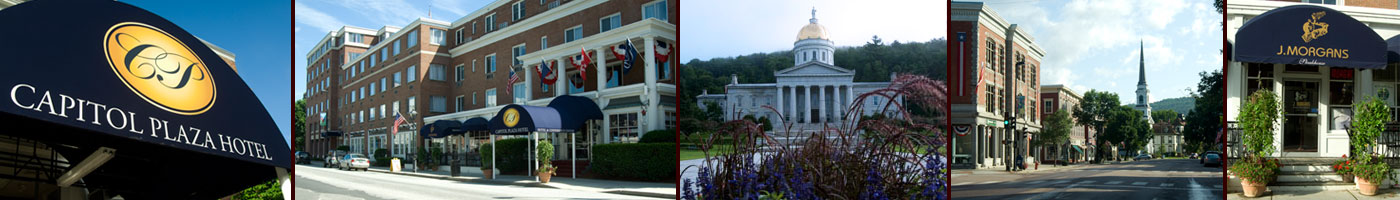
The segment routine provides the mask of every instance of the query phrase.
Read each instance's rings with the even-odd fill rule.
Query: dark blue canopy
[[[426,125],[419,131],[421,136],[425,138],[440,138],[445,137],[449,135],[465,133],[464,132],[461,127],[461,123],[457,121],[453,120],[439,120]]]
[[[1295,5],[1273,9],[1258,16],[1243,24],[1236,35],[1236,45],[1233,60],[1241,62],[1316,65],[1321,65],[1365,69],[1384,69],[1387,59],[1386,43],[1373,29],[1345,14],[1329,8],[1310,5]]]
[[[512,104],[504,107],[493,117],[489,120],[487,128],[495,135],[521,135],[533,132],[561,132],[559,112],[555,108],[532,106],[524,106],[516,104]]]
[[[574,132],[585,128],[584,125],[588,120],[599,120],[603,119],[603,115],[597,104],[589,98],[577,96],[566,95],[553,98],[547,106],[555,109],[560,112],[561,126],[564,132]]]
[[[323,137],[333,137],[342,136],[342,132],[338,131],[328,131],[326,132],[322,132],[321,135]]]
[[[488,120],[484,118],[480,117],[475,117],[466,120],[462,122],[461,129],[464,131],[484,131],[488,130],[487,126]]]
[[[1390,63],[1400,63],[1400,36],[1395,36],[1386,40],[1387,48],[1387,61]]]

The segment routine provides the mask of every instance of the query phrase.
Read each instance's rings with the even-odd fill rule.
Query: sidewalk
[[[595,192],[670,199],[678,198],[675,183],[637,182],[594,179],[573,179],[569,177],[553,176],[549,183],[539,183],[534,176],[510,175],[496,175],[495,179],[483,179],[484,174],[477,166],[462,166],[460,176],[450,177],[450,171],[444,170],[433,171],[427,170],[421,170],[415,173],[410,167],[398,172],[391,172],[388,167],[372,167],[367,171],[412,176],[473,183],[503,185],[512,185],[530,187],[536,187]],[[310,167],[321,167],[320,162],[314,162]]]
[[[1275,199],[1284,200],[1290,200],[1294,199],[1301,200],[1313,200],[1317,199],[1336,200],[1359,200],[1382,199],[1395,199],[1400,198],[1400,195],[1397,195],[1398,189],[1384,189],[1377,191],[1377,195],[1371,196],[1361,195],[1357,189],[1350,189],[1348,190],[1318,191],[1294,192],[1271,192],[1267,193],[1263,196],[1252,198],[1244,197],[1243,194],[1237,191],[1233,191],[1228,195],[1228,199],[1255,200],[1271,200]]]
[[[1049,173],[1053,173],[1059,171],[1080,168],[1095,165],[1108,165],[1106,164],[1094,164],[1082,163],[1080,164],[1072,164],[1068,166],[1048,165],[1041,165],[1038,169],[1033,165],[1026,169],[1021,171],[1007,172],[1004,167],[976,169],[953,169],[950,173],[952,177],[956,177],[968,175],[1001,174],[1028,174]]]

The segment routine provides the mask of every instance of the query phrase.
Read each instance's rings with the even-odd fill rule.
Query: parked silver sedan
[[[369,159],[362,154],[356,153],[352,153],[341,157],[338,168],[344,170],[353,170],[358,169],[366,171],[370,167],[370,163]]]

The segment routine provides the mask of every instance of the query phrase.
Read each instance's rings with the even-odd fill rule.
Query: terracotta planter
[[[1354,175],[1350,174],[1341,174],[1342,178],[1345,183],[1354,183]]]
[[[1241,178],[1241,182],[1243,190],[1243,195],[1246,197],[1257,197],[1262,195],[1267,189],[1267,183],[1259,182],[1258,183],[1249,181],[1248,179]]]
[[[541,183],[549,183],[550,180],[552,176],[552,174],[545,172],[541,172],[538,174],[540,179]]]
[[[482,169],[484,176],[483,178],[485,179],[489,179],[493,178],[493,173],[492,169]]]
[[[1378,182],[1382,181],[1377,181],[1373,182],[1359,177],[1355,177],[1355,182],[1360,194],[1368,196],[1374,196],[1377,192],[1379,186]]]

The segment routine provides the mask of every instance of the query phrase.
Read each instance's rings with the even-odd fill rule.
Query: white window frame
[[[530,91],[526,87],[526,83],[521,82],[519,83],[515,83],[512,89],[517,91],[512,91],[512,97],[513,103],[523,105],[529,100],[526,94]]]
[[[483,19],[485,21],[484,26],[485,24],[485,32],[491,32],[495,30],[496,20],[496,13],[492,13],[488,15]]]
[[[454,67],[455,72],[455,82],[461,82],[466,74],[465,69],[466,71],[465,66],[464,64],[459,64]]]
[[[445,44],[446,36],[446,30],[434,28],[429,28],[432,35],[430,39],[430,44],[433,45],[440,45]]]
[[[446,75],[445,70],[446,70],[444,65],[436,64],[430,64],[429,67],[429,80],[442,81],[446,81]]]
[[[493,73],[497,70],[496,69],[495,65],[497,64],[496,59],[496,53],[491,53],[493,54],[489,54],[483,58],[484,62],[483,64],[485,68],[485,73],[489,73],[487,74]]]
[[[454,102],[455,106],[455,112],[460,112],[464,110],[465,104],[465,97],[464,95],[460,95],[456,97]]]
[[[621,27],[622,25],[621,21],[620,12],[605,16],[598,19],[599,25],[599,33],[610,31]],[[607,25],[603,24],[603,20],[608,19],[611,24]],[[608,27],[612,24],[616,24],[618,26]],[[616,21],[611,20],[616,17]]]
[[[455,41],[454,43],[458,45],[462,44],[464,41],[463,29],[459,29],[455,31]]]
[[[648,10],[647,12],[647,7],[660,3],[668,3],[667,0],[656,0],[658,1],[654,1],[647,3],[644,4],[640,7],[641,11],[642,20],[646,20],[648,18],[646,17]],[[672,12],[669,7],[669,4],[665,5],[662,5],[662,7],[666,13],[660,18],[660,20],[669,22],[669,14]]]
[[[511,10],[512,8],[512,21],[518,21],[523,18],[525,17],[525,13],[526,11],[524,6],[523,1],[522,1],[512,4]]]
[[[406,79],[406,83],[410,83],[416,81],[417,79],[417,74],[416,65],[412,65],[405,70]]]
[[[498,105],[497,102],[497,90],[496,88],[492,88],[485,91],[485,99],[486,107],[490,107]]]
[[[447,112],[446,105],[446,97],[442,96],[430,96],[430,112]],[[441,100],[441,106],[437,106],[439,105],[439,101],[437,100]]]
[[[582,33],[582,26],[581,24],[573,27],[567,28],[564,30],[564,34],[565,38],[563,43],[567,43],[575,41],[583,38]],[[574,29],[579,29],[578,34],[575,34],[577,38],[577,39],[570,37],[569,38],[571,31],[572,33]]]
[[[546,36],[542,36],[540,40],[540,50],[548,49],[548,37]]]
[[[404,40],[408,43],[404,46],[407,47],[413,47],[417,46],[420,38],[419,36],[420,34],[415,30],[414,30],[410,32],[409,31],[408,38]]]
[[[511,48],[512,54],[513,65],[511,66],[518,66],[522,65],[523,61],[522,61],[518,58],[524,54],[529,53],[527,48],[526,43],[521,43]]]
[[[473,105],[477,105],[478,103],[477,99],[478,95],[478,93],[476,92],[472,92],[471,99],[471,104]]]

